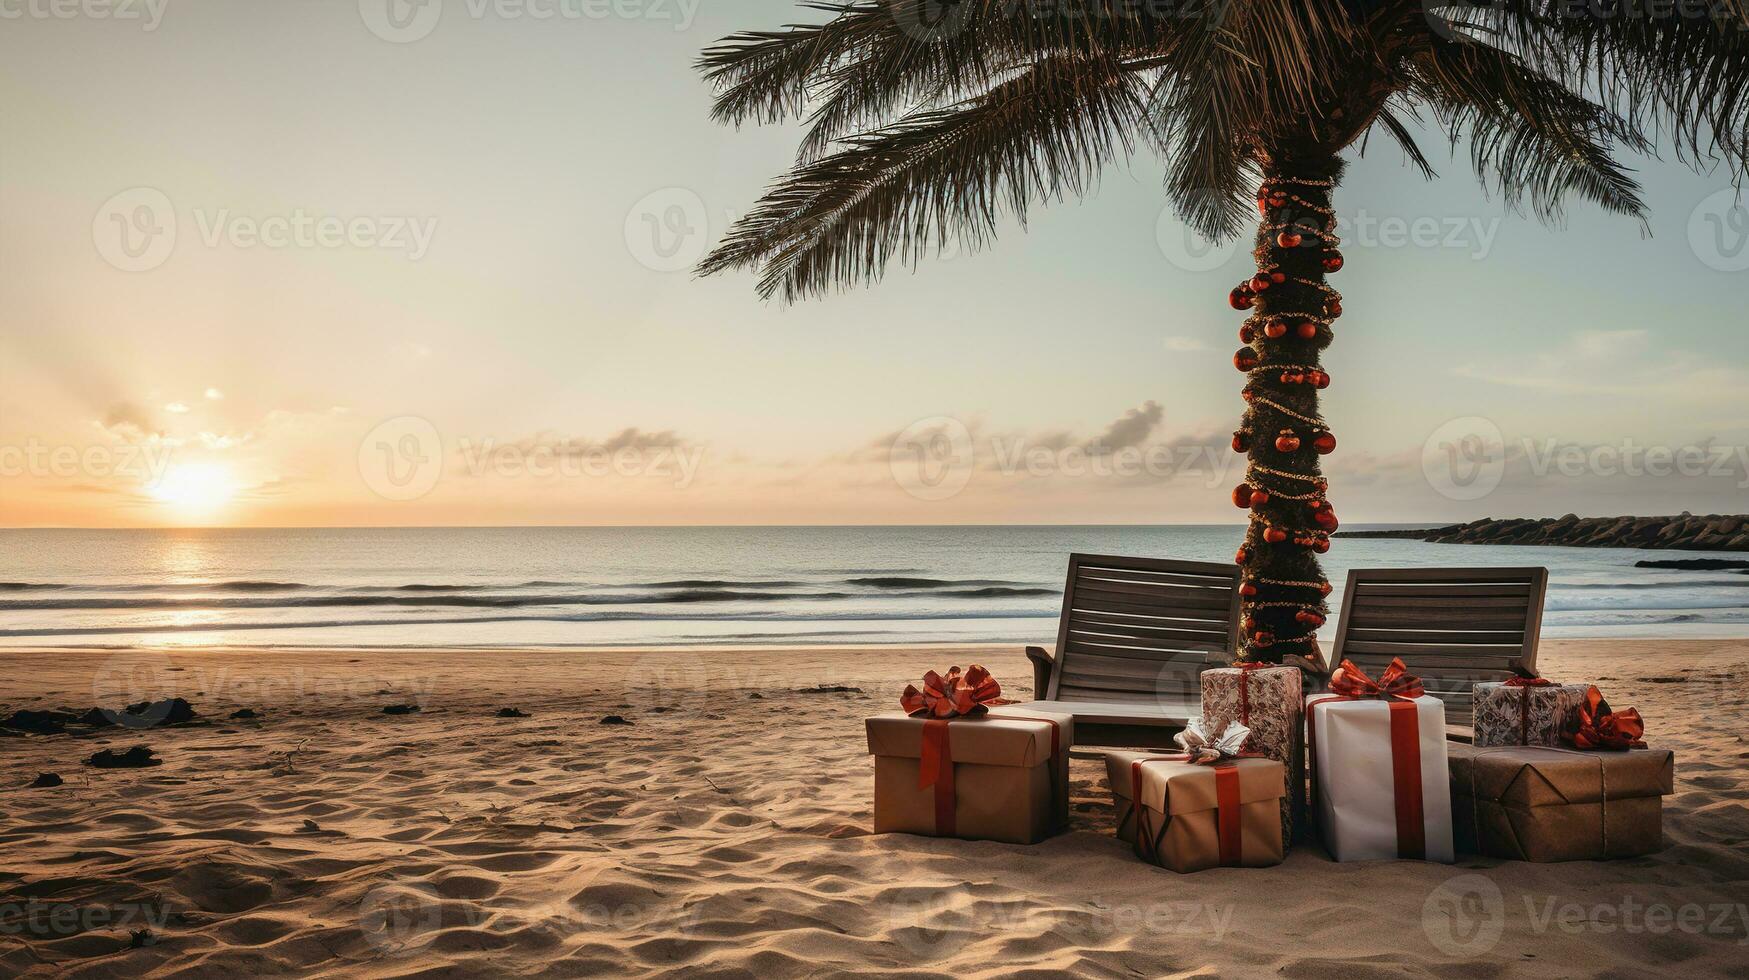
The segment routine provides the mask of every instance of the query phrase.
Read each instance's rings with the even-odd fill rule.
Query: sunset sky
[[[692,59],[717,36],[805,17],[787,0],[625,0],[617,17],[590,3],[430,0],[391,19],[375,0],[139,2],[71,18],[27,14],[0,22],[0,526],[1237,522],[1226,493],[1242,471],[1225,443],[1241,411],[1229,288],[1251,269],[1241,246],[1224,262],[1184,254],[1179,223],[1162,215],[1161,164],[1147,155],[1110,171],[1095,198],[1045,207],[989,250],[892,270],[883,284],[788,308],[759,300],[749,276],[695,280],[687,266],[793,157],[796,130],[713,127]],[[1749,488],[1748,210],[1734,210],[1727,182],[1663,160],[1642,164],[1652,230],[1575,205],[1564,231],[1508,215],[1476,185],[1463,150],[1427,185],[1383,138],[1353,167],[1338,197],[1348,262],[1325,407],[1341,446],[1326,462],[1346,522],[1541,515],[1742,511]],[[1499,488],[1479,494],[1430,474],[1423,454],[1474,431],[1498,434]]]

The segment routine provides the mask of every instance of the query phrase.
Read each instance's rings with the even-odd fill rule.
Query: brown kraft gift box
[[[1263,867],[1279,864],[1284,855],[1280,823],[1280,801],[1284,794],[1284,769],[1277,761],[1249,757],[1206,766],[1162,758],[1160,753],[1115,751],[1106,753],[1107,775],[1119,818],[1118,837],[1134,846],[1139,857],[1183,874],[1222,866]],[[1221,805],[1218,770],[1224,769],[1235,782],[1236,805],[1229,815]],[[1135,805],[1138,777],[1140,806]]]
[[[1002,717],[1000,709],[987,715],[934,720],[893,712],[866,719],[868,749],[875,757],[874,832],[946,836],[1024,844],[1040,842],[1068,821],[1066,784],[1058,801],[1057,783],[1060,755],[1065,764],[1072,737],[1069,719]],[[947,758],[943,771],[924,772],[931,730],[944,739]]]
[[[1251,730],[1247,749],[1282,764],[1287,775],[1287,792],[1281,800],[1281,826],[1284,852],[1291,844],[1296,816],[1304,812],[1305,768],[1303,675],[1299,667],[1271,667],[1242,670],[1238,668],[1212,668],[1201,673],[1202,728],[1216,733],[1236,720]]]
[[[1535,746],[1477,747],[1453,743],[1448,747],[1455,838],[1460,851],[1516,860],[1550,862],[1628,857],[1652,853],[1662,848],[1662,797],[1673,792],[1673,754],[1668,750],[1589,751]]]

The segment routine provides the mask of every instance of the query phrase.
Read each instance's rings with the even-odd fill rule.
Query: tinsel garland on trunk
[[[1235,558],[1243,570],[1243,636],[1241,660],[1276,663],[1305,661],[1322,666],[1315,633],[1327,618],[1330,587],[1317,556],[1327,551],[1337,521],[1327,499],[1319,458],[1335,449],[1335,438],[1320,416],[1318,392],[1330,384],[1319,357],[1333,339],[1332,324],[1341,314],[1340,296],[1326,284],[1326,275],[1342,268],[1331,198],[1343,166],[1335,156],[1316,154],[1296,158],[1276,155],[1266,167],[1257,198],[1261,218],[1254,252],[1258,273],[1231,292],[1231,306],[1252,311],[1242,326],[1235,366],[1247,376],[1243,396],[1249,405],[1232,447],[1249,455],[1245,481],[1233,490],[1233,503],[1252,512],[1246,538]]]

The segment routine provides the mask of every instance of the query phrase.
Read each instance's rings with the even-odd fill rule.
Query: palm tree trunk
[[[1233,446],[1249,455],[1245,482],[1234,489],[1234,503],[1251,511],[1249,528],[1236,560],[1243,570],[1244,626],[1241,660],[1322,664],[1315,633],[1328,614],[1325,598],[1331,589],[1316,556],[1327,550],[1336,519],[1328,503],[1319,457],[1334,449],[1334,440],[1319,412],[1319,391],[1330,383],[1319,358],[1332,339],[1332,324],[1341,312],[1339,296],[1324,280],[1341,265],[1331,199],[1343,165],[1333,154],[1271,154],[1259,193],[1260,222],[1254,253],[1258,274],[1233,292],[1233,306],[1253,310],[1240,331],[1246,346],[1235,355],[1235,364],[1248,377],[1243,394],[1249,406]]]

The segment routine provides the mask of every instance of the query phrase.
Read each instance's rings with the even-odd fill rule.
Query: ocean
[[[102,647],[145,645],[406,646],[475,647],[959,642],[1048,643],[1054,638],[1067,554],[1076,551],[1229,561],[1242,533],[1239,526],[822,527],[70,530],[0,530],[0,645]],[[1635,568],[1637,559],[1696,557],[1690,552],[1429,544],[1407,540],[1338,538],[1325,564],[1339,590],[1348,567],[1542,565],[1552,569],[1544,634],[1552,636],[1749,636],[1749,574]]]

